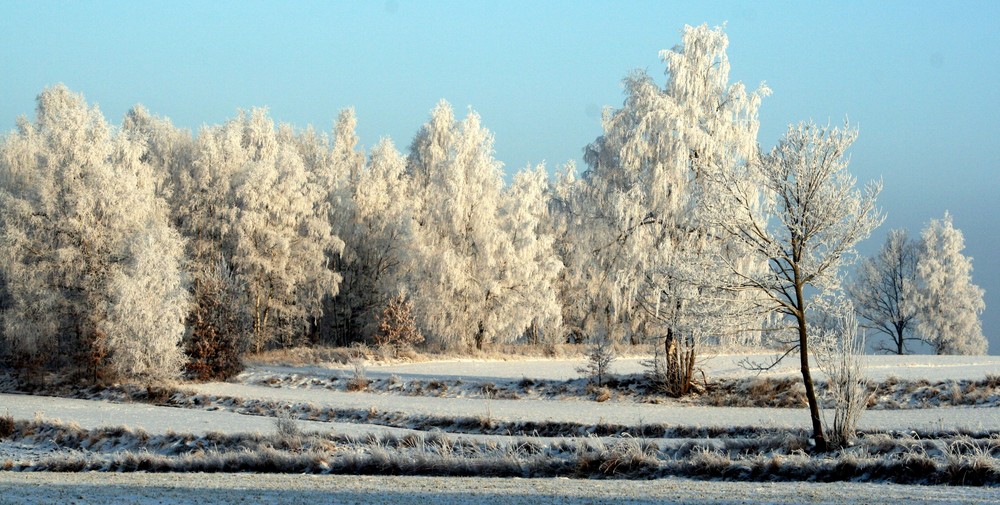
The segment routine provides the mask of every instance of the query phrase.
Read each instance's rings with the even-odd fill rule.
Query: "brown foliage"
[[[228,275],[226,265],[221,265],[195,285],[195,307],[189,316],[188,326],[190,330],[189,337],[186,343],[186,351],[189,358],[187,369],[193,379],[203,381],[228,379],[243,371],[242,355],[246,349],[247,326],[239,307],[232,278]]]
[[[416,321],[412,313],[413,304],[402,295],[398,295],[390,299],[383,312],[378,330],[373,337],[377,346],[382,347],[391,347],[397,349],[418,344],[424,342],[424,337],[416,326]]]

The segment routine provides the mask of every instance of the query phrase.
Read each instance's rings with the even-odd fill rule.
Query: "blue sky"
[[[1000,207],[1000,34],[1000,2],[602,2],[444,2],[392,0],[385,2],[3,2],[0,11],[0,130],[12,129],[18,114],[33,115],[34,98],[44,87],[60,82],[83,94],[115,123],[136,102],[188,129],[223,121],[240,108],[268,106],[275,120],[329,130],[339,108],[355,106],[362,142],[369,147],[386,135],[404,149],[439,98],[448,99],[459,113],[471,105],[496,135],[496,154],[509,172],[544,160],[550,168],[580,157],[582,148],[600,133],[600,108],[622,103],[620,81],[630,69],[641,68],[663,81],[659,51],[677,44],[684,24],[727,24],[732,78],[753,87],[764,80],[774,91],[761,107],[761,145],[771,147],[790,123],[805,119],[839,124],[846,118],[861,131],[852,153],[852,171],[861,181],[882,178],[886,187],[879,201],[889,218],[862,250],[873,253],[890,228],[906,228],[916,236],[923,224],[949,210],[966,236],[967,253],[974,258],[974,281],[987,291],[984,325],[993,354],[1000,354],[1000,267],[993,253],[1000,248],[996,225]]]

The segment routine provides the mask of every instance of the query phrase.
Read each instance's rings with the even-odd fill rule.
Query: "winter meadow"
[[[494,135],[476,110],[439,101],[410,139],[383,139],[362,148],[355,109],[340,110],[331,132],[277,122],[265,107],[241,110],[224,122],[189,130],[138,104],[117,120],[62,83],[40,90],[33,117],[21,117],[0,144],[0,503],[258,501],[479,502],[733,502],[992,502],[1000,481],[1000,358],[990,355],[980,316],[987,309],[960,231],[944,208],[919,231],[892,230],[870,256],[856,250],[894,210],[879,204],[882,181],[859,181],[851,172],[851,148],[860,131],[848,121],[792,123],[779,139],[760,139],[759,111],[766,108],[772,89],[732,81],[725,28],[687,25],[660,55],[663,67],[623,75],[620,105],[603,111],[601,134],[583,148],[583,162],[507,169],[495,158]]]

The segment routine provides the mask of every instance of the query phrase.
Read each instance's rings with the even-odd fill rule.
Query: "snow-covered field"
[[[422,433],[421,418],[481,419],[485,423],[561,423],[583,425],[619,425],[636,428],[652,424],[701,428],[751,427],[775,430],[808,428],[808,414],[804,408],[760,408],[710,407],[669,400],[656,404],[620,399],[599,403],[585,397],[507,399],[435,395],[394,394],[392,390],[353,392],[281,382],[267,385],[268,377],[293,377],[304,384],[351,377],[354,370],[344,367],[266,367],[251,368],[234,382],[183,385],[197,401],[185,408],[0,393],[0,415],[8,414],[17,420],[40,419],[58,420],[88,430],[108,426],[127,426],[155,435],[178,433],[206,434],[275,433],[274,413],[289,408],[367,412],[390,413],[409,420],[395,428],[358,418],[349,422],[295,421],[299,430],[360,438],[371,435],[404,437]],[[310,503],[336,496],[343,502],[404,502],[411,500],[442,502],[490,501],[496,496],[533,503],[594,503],[622,499],[636,503],[661,502],[664,496],[679,500],[727,503],[736,496],[754,501],[832,503],[904,500],[908,503],[983,503],[998,499],[997,489],[937,488],[867,484],[764,483],[746,484],[660,479],[652,483],[605,481],[597,485],[587,481],[556,479],[524,480],[435,478],[353,478],[270,475],[250,479],[237,475],[186,475],[180,479],[151,475],[116,475],[110,486],[95,486],[105,478],[81,474],[28,474],[0,472],[0,503],[66,502],[75,500],[140,503],[184,503],[215,495],[220,503],[269,502],[278,494],[293,502]],[[465,360],[367,366],[367,377],[400,381],[452,381],[471,391],[488,385],[533,380],[561,381],[578,378],[581,360],[531,360],[498,362]],[[870,432],[926,432],[963,430],[986,434],[1000,432],[1000,409],[994,401],[989,407],[934,407],[866,411],[859,427]],[[869,358],[870,376],[879,381],[893,376],[903,380],[983,379],[1000,373],[1000,357],[877,356]],[[0,441],[0,464],[7,460],[23,465],[27,461],[64,454],[58,441]],[[703,365],[710,377],[740,377],[750,375],[738,365],[745,356],[720,355],[709,358]],[[616,360],[612,371],[622,374],[642,372],[641,358]],[[453,437],[510,444],[517,438],[471,432]],[[272,408],[243,414],[237,407],[253,400]],[[798,373],[792,359],[767,375],[778,376]],[[555,444],[553,437],[537,437],[538,444]],[[373,501],[372,493],[393,489],[400,494],[383,493]]]
[[[469,381],[486,381],[515,380],[523,378],[554,380],[566,380],[581,377],[576,369],[585,363],[583,359],[530,359],[505,361],[455,360],[367,366],[367,374],[371,379],[395,375],[404,380],[425,379],[459,379]],[[865,357],[868,374],[875,380],[894,376],[904,379],[924,379],[932,381],[950,379],[980,379],[989,374],[1000,374],[1000,356],[877,355]],[[764,363],[775,356],[767,354],[720,354],[704,357],[699,365],[709,377],[716,378],[754,375],[739,365],[741,361],[748,360]],[[261,367],[267,371],[322,376],[345,376],[352,373],[351,367],[343,365],[326,367]],[[613,373],[622,374],[642,373],[645,369],[642,363],[649,358],[628,357],[615,360],[611,366]],[[794,355],[763,375],[774,376],[799,374],[799,364]],[[813,374],[821,378],[817,369]]]

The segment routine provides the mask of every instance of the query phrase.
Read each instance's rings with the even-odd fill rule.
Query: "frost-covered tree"
[[[151,170],[156,186],[156,194],[170,203],[172,219],[174,211],[180,202],[174,198],[175,187],[179,184],[177,178],[191,167],[194,151],[194,140],[190,131],[174,127],[169,119],[153,116],[143,105],[136,105],[126,113],[122,126],[122,132],[134,140],[142,142],[145,147],[140,159]],[[176,195],[181,198],[188,195]]]
[[[544,250],[551,239],[529,236],[536,229],[547,204],[534,198],[541,193],[536,180],[529,176],[524,177],[515,192],[527,200],[521,202],[505,201],[499,162],[493,158],[493,135],[481,125],[479,116],[472,111],[461,123],[456,123],[451,107],[442,101],[432,112],[431,120],[422,128],[412,143],[408,166],[411,183],[410,200],[415,207],[412,229],[413,245],[407,282],[418,322],[429,339],[443,345],[474,345],[480,349],[485,343],[511,341],[521,336],[533,324],[543,319],[557,317],[558,309],[551,304],[531,306],[534,300],[555,301],[554,295],[528,291],[549,289],[549,282],[557,275],[559,264],[553,255],[546,257]],[[525,249],[519,251],[514,242]]]
[[[255,110],[242,124],[244,144],[249,160],[234,177],[231,192],[232,205],[226,239],[231,248],[231,261],[238,279],[248,287],[246,301],[253,325],[253,347],[258,351],[275,342],[286,346],[291,345],[308,332],[310,322],[321,315],[323,297],[337,295],[341,277],[328,267],[328,256],[343,251],[343,242],[333,234],[326,216],[319,213],[323,195],[319,188],[311,183],[300,155],[293,147],[279,141],[274,125],[262,110]]]
[[[4,315],[5,335],[24,364],[69,366],[71,370],[84,370],[92,376],[132,380],[156,380],[177,375],[183,361],[178,346],[183,330],[182,320],[188,309],[181,268],[183,240],[169,228],[166,204],[156,196],[156,178],[142,158],[145,151],[143,140],[112,129],[96,107],[88,107],[83,98],[60,84],[38,95],[35,124],[21,119],[17,131],[4,138],[0,160],[0,249],[10,303]],[[160,356],[137,356],[154,352]]]
[[[409,178],[406,172],[406,160],[388,138],[384,138],[371,150],[365,167],[352,185],[353,233],[349,238],[350,244],[345,251],[345,298],[349,304],[353,323],[349,326],[358,337],[368,337],[374,332],[377,317],[389,303],[403,289],[408,263],[410,228],[413,210],[409,195]]]
[[[761,308],[789,318],[794,336],[785,355],[798,350],[817,450],[825,451],[827,446],[812,378],[809,357],[810,332],[807,317],[812,292],[822,295],[838,288],[840,267],[854,254],[855,245],[868,236],[884,219],[874,205],[881,183],[869,183],[863,191],[855,189],[856,180],[847,170],[846,151],[856,138],[856,132],[848,129],[818,127],[810,122],[792,126],[771,152],[756,162],[744,165],[735,170],[712,172],[708,216],[720,233],[724,233],[735,247],[721,250],[720,260],[728,266],[730,277],[722,286],[727,289],[756,291],[764,296]],[[750,254],[767,263],[768,269],[747,269],[740,260]]]
[[[375,329],[375,321],[389,295],[377,289],[375,278],[385,270],[384,265],[378,265],[377,256],[385,244],[372,228],[385,227],[392,228],[401,215],[391,213],[389,208],[373,208],[380,204],[386,203],[397,209],[406,202],[405,198],[400,201],[359,202],[358,198],[371,197],[369,189],[360,189],[361,185],[382,184],[374,191],[398,189],[396,182],[374,181],[385,173],[381,169],[376,177],[365,169],[366,161],[364,152],[358,146],[359,140],[355,130],[357,122],[353,109],[345,109],[339,113],[334,128],[332,145],[323,162],[314,164],[310,171],[324,190],[328,218],[334,233],[345,241],[343,253],[332,258],[333,264],[343,277],[338,296],[327,301],[329,315],[325,318],[331,340],[342,346],[370,336]],[[376,156],[382,165],[392,155],[385,151],[391,146],[391,142]],[[397,175],[403,171],[404,161],[397,152],[395,156]],[[392,197],[397,198],[403,196],[397,191]],[[390,197],[387,193],[376,197]]]
[[[506,236],[500,252],[501,287],[505,290],[505,316],[518,321],[530,321],[531,340],[536,343],[544,339],[549,342],[561,335],[562,313],[557,293],[557,280],[564,267],[554,247],[555,240],[546,223],[551,219],[549,213],[548,177],[544,165],[537,165],[534,170],[525,169],[515,174],[512,185],[504,191],[499,211],[501,227]]]
[[[934,349],[937,354],[956,354],[977,355],[986,353],[988,344],[983,334],[979,316],[985,308],[984,290],[972,283],[972,259],[962,254],[964,239],[962,232],[953,226],[951,215],[946,212],[943,219],[931,221],[922,232],[922,240],[916,264],[917,282],[913,284],[910,291],[918,321],[916,330]]]
[[[726,245],[701,217],[702,184],[706,172],[727,171],[756,155],[757,112],[762,98],[770,92],[765,86],[749,93],[742,83],[729,84],[728,39],[720,28],[711,29],[704,25],[684,29],[682,44],[661,52],[668,78],[663,89],[642,71],[630,74],[624,81],[626,99],[623,108],[605,113],[604,134],[587,148],[585,158],[591,168],[585,173],[584,201],[577,205],[583,215],[578,221],[580,244],[591,249],[597,272],[589,277],[605,287],[588,291],[609,293],[610,312],[618,323],[629,327],[617,333],[654,337],[663,377],[675,394],[684,394],[690,384],[698,340],[710,335],[725,343],[752,334],[739,331],[752,327],[735,308],[739,298],[727,292],[710,292],[700,277],[716,269],[706,262],[715,256],[710,251]]]
[[[322,142],[309,139],[310,129],[300,135],[288,126],[276,127],[263,109],[240,114],[223,125],[203,128],[195,140],[191,164],[175,176],[176,222],[190,242],[191,272],[195,282],[198,302],[213,306],[223,303],[236,303],[224,310],[238,319],[237,312],[244,311],[252,329],[250,347],[258,351],[271,344],[290,345],[307,335],[322,312],[322,300],[337,293],[340,277],[332,268],[330,259],[342,250],[343,242],[332,233],[323,188],[307,168],[306,161],[312,167],[327,154]],[[218,290],[199,290],[199,282],[215,283],[220,262],[232,269],[236,283],[246,291],[240,299],[228,297],[212,301],[204,295]]]
[[[107,348],[111,351],[110,364],[115,376],[141,381],[149,386],[178,378],[186,360],[181,344],[185,331],[185,320],[189,311],[189,296],[181,261],[184,253],[184,244],[178,233],[170,227],[159,225],[135,235],[125,250],[130,260],[109,279],[110,298],[107,316],[100,326],[107,339]]]
[[[883,246],[875,257],[864,259],[857,270],[855,278],[848,288],[858,314],[865,322],[865,326],[889,337],[890,345],[880,342],[875,350],[905,355],[907,342],[921,340],[913,334],[916,313],[911,299],[912,287],[916,281],[916,269],[918,244],[909,239],[905,230],[894,230],[889,233]]]

